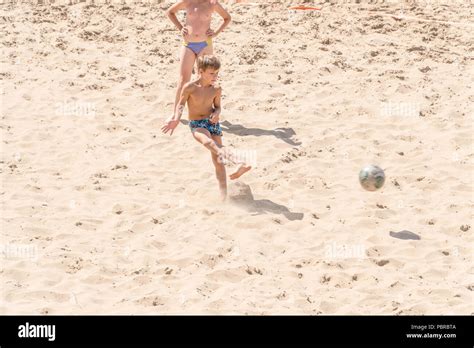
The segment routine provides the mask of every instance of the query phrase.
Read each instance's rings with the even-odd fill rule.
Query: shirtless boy
[[[173,113],[176,108],[183,87],[191,78],[193,66],[197,57],[205,55],[213,55],[212,39],[224,30],[231,21],[231,15],[215,0],[179,0],[167,10],[167,15],[181,33],[184,40],[180,55],[180,75],[177,88]],[[224,21],[215,32],[210,27],[213,12],[215,12],[220,15]],[[186,17],[184,26],[180,23],[175,14],[181,10],[186,11]]]
[[[215,167],[216,177],[218,181],[222,200],[225,200],[227,193],[226,172],[225,165],[229,163],[238,164],[237,170],[229,176],[231,180],[235,180],[251,169],[251,166],[241,160],[231,151],[224,148],[222,144],[222,130],[219,122],[219,118],[221,110],[221,102],[222,88],[214,85],[217,79],[220,66],[219,60],[214,56],[202,56],[198,58],[198,69],[199,75],[197,80],[189,82],[184,86],[177,106],[173,117],[167,121],[161,129],[166,134],[169,130],[171,136],[179,123],[186,103],[188,104],[189,118],[189,126],[195,139],[211,152],[213,163]]]

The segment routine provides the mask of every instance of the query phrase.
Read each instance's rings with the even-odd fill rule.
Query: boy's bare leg
[[[226,170],[225,166],[219,158],[219,155],[216,154],[211,152],[212,160],[215,167],[215,171],[217,180],[218,180],[221,197],[222,201],[225,201],[227,194]],[[222,137],[220,136],[211,135],[211,137],[217,145],[218,147],[222,147]]]
[[[200,52],[199,51],[198,57],[201,56],[209,55],[213,55],[213,48],[212,44],[207,46]]]
[[[226,164],[228,160],[232,163],[237,164],[238,166],[237,170],[229,176],[231,180],[234,180],[238,178],[251,169],[251,166],[249,165],[244,161],[238,158],[232,149],[226,149],[222,147],[221,148],[221,154],[219,159]]]
[[[180,69],[178,82],[173,111],[173,114],[179,101],[182,89],[185,84],[190,81],[192,75],[192,71],[193,67],[196,57],[193,51],[183,46],[181,51],[180,58]]]
[[[230,175],[231,180],[234,180],[238,178],[246,172],[250,170],[251,166],[240,160],[230,151],[225,150],[222,145],[218,146],[212,138],[208,130],[201,128],[197,128],[193,133],[193,137],[199,142],[203,145],[215,155],[219,158],[217,160],[224,164],[228,161],[235,164],[239,165],[238,169],[234,173]]]
[[[196,128],[192,133],[194,138],[200,143],[206,147],[209,151],[217,156],[221,155],[222,157],[222,151],[212,138],[211,135],[207,129],[201,128]]]

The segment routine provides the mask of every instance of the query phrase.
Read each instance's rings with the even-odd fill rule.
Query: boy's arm
[[[190,95],[192,90],[192,86],[188,84],[183,87],[181,94],[180,99],[177,105],[176,106],[175,112],[172,118],[173,120],[177,120],[178,121],[181,119],[184,108]]]
[[[213,102],[214,108],[214,110],[210,117],[211,124],[212,123],[217,123],[219,120],[220,115],[221,111],[221,101],[222,89],[220,86],[217,91],[216,95]]]
[[[224,21],[219,28],[215,31],[213,36],[215,36],[219,34],[228,26],[231,21],[231,17],[229,13],[220,3],[216,1],[215,10],[223,19]]]
[[[166,13],[168,17],[173,23],[180,32],[183,28],[183,26],[179,21],[176,16],[176,13],[181,10],[185,9],[185,0],[179,0],[167,10]]]
[[[165,123],[161,129],[164,134],[165,132],[165,134],[169,131],[171,131],[170,136],[173,134],[174,130],[178,125],[182,115],[184,108],[192,90],[192,87],[189,85],[185,85],[182,90],[179,102],[176,106],[176,108],[173,116],[168,119]]]

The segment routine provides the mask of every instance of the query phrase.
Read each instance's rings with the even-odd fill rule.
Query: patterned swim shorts
[[[189,126],[192,132],[193,132],[198,128],[202,128],[207,129],[210,133],[212,135],[223,136],[221,127],[219,123],[214,124],[210,122],[209,118],[205,119],[197,120],[193,120],[189,122]]]

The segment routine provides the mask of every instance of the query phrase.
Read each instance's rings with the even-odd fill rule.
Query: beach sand
[[[382,5],[350,2],[319,2],[322,11],[288,12],[289,2],[233,2],[227,5],[234,22],[213,41],[216,55],[223,61],[219,78],[223,91],[223,143],[254,160],[254,169],[229,185],[231,200],[222,205],[209,153],[193,140],[186,124],[181,124],[172,137],[159,132],[164,119],[171,115],[177,81],[179,49],[182,41],[163,11],[171,4],[153,2],[134,4],[79,3],[70,5],[1,4],[1,126],[2,146],[0,314],[473,314],[472,278],[473,174],[473,77],[472,6],[459,0],[450,5],[403,2]],[[371,162],[385,169],[387,179],[381,191],[363,191],[358,182],[359,169]]]

